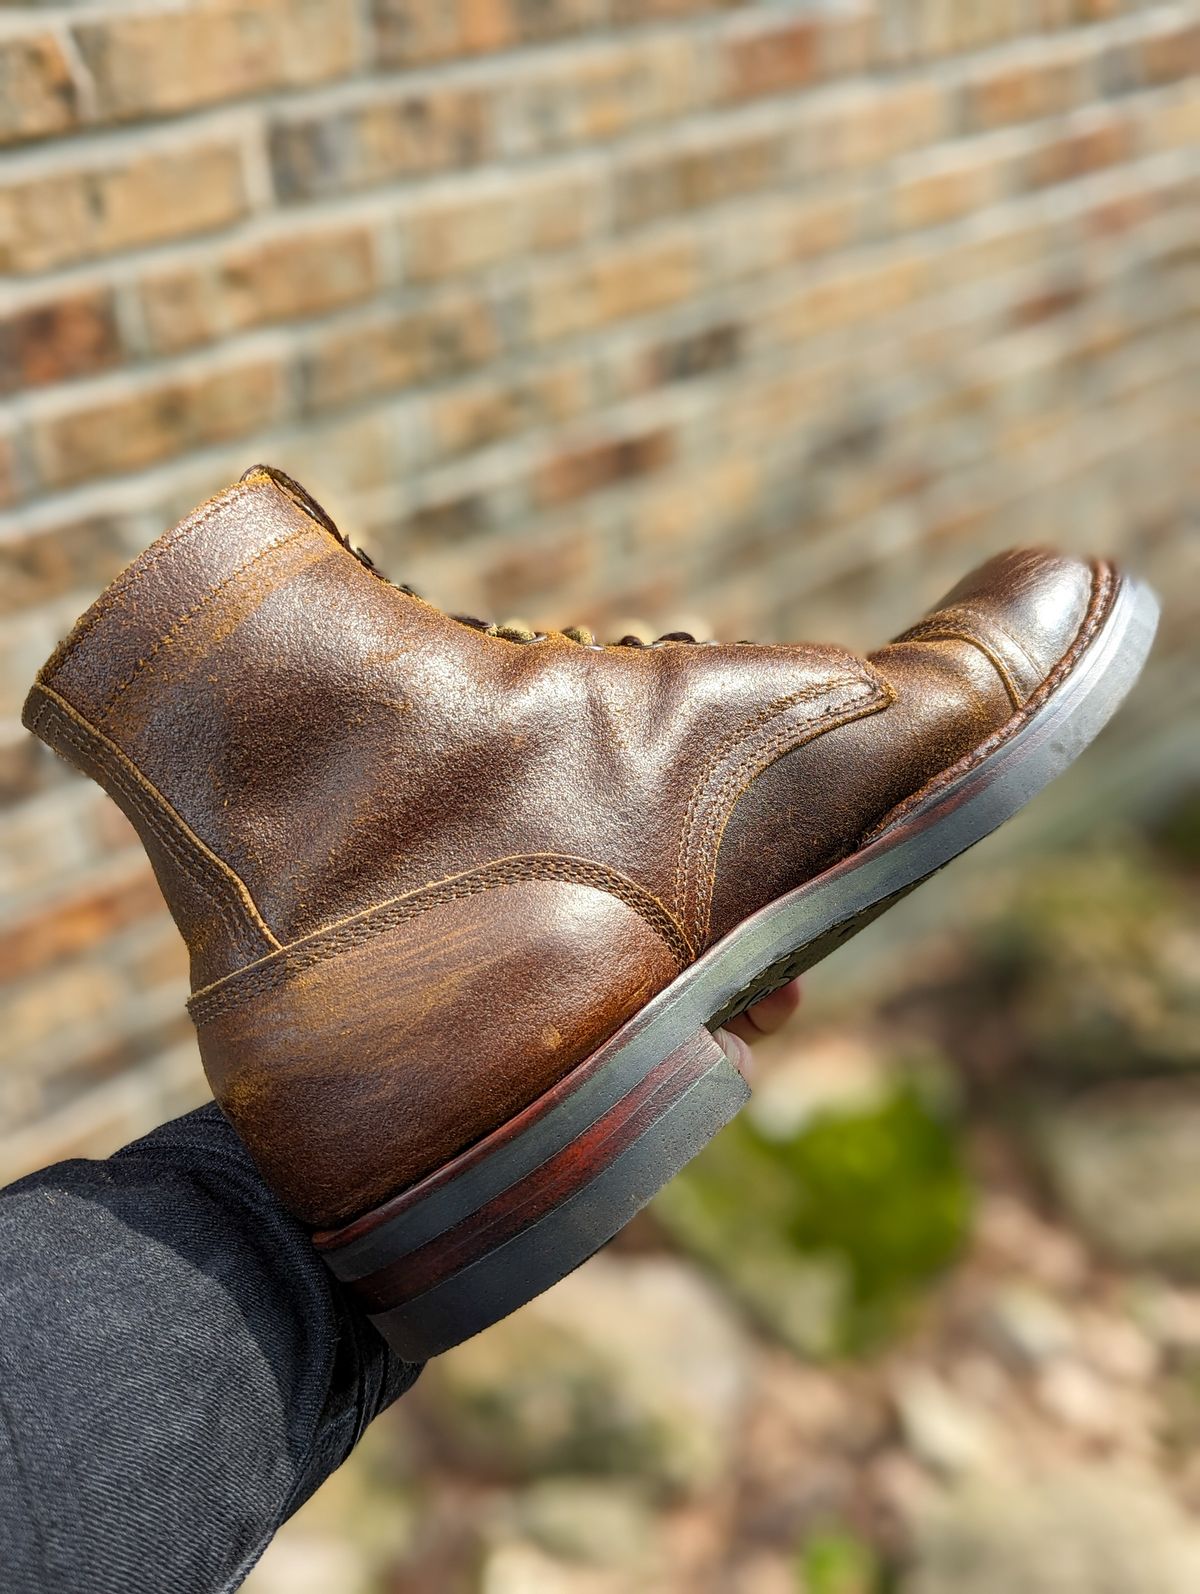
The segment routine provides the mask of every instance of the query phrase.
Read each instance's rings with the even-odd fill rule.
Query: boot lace
[[[351,543],[325,510],[303,486],[277,467],[259,463],[243,473],[242,482],[254,475],[266,474],[328,532],[370,572],[396,590],[425,602],[411,585],[391,581],[378,567],[367,552]],[[560,634],[578,645],[600,650],[607,646],[641,648],[673,643],[698,646],[696,636],[682,630],[667,632],[649,642],[634,634],[628,634],[612,643],[598,643],[590,628],[574,625],[564,629]],[[465,614],[450,614],[448,618],[490,636],[516,643],[527,644],[545,640],[548,633],[535,631],[517,622],[498,623]]]

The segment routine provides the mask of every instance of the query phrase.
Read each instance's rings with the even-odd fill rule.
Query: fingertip
[[[721,1029],[714,1032],[714,1037],[731,1063],[735,1066],[745,1079],[749,1080],[753,1064],[751,1047],[741,1036],[726,1029]]]

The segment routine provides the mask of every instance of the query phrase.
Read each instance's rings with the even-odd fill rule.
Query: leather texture
[[[85,614],[42,671],[25,707],[25,724],[109,790],[138,828],[192,957],[193,1015],[213,1089],[269,1180],[295,1212],[313,1225],[343,1222],[432,1169],[536,1098],[740,920],[856,849],[874,826],[1011,720],[1072,645],[1095,601],[1097,572],[1077,561],[1034,550],[1001,555],[970,576],[908,634],[866,659],[832,646],[724,644],[589,645],[560,632],[525,642],[452,618],[378,576],[294,482],[259,466],[149,548]]]

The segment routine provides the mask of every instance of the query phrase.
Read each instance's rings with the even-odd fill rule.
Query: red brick
[[[311,409],[334,408],[370,394],[402,387],[413,382],[453,375],[480,366],[497,355],[503,339],[493,311],[486,301],[474,294],[441,300],[418,310],[399,312],[387,308],[352,326],[333,328],[312,343],[304,361],[307,402]]]
[[[1191,92],[1162,106],[1156,106],[1147,121],[1147,136],[1152,149],[1194,149],[1200,145],[1200,95]]]
[[[964,117],[969,127],[985,129],[1042,118],[1070,109],[1081,101],[1086,84],[1081,61],[1073,58],[1045,59],[1044,54],[993,65],[972,77],[964,91]]]
[[[1064,280],[1052,284],[1022,299],[1010,312],[1010,321],[1013,326],[1021,329],[1040,324],[1077,308],[1087,297],[1086,285],[1082,281]]]
[[[19,986],[5,994],[5,1041],[17,1056],[45,1043],[67,1027],[85,1029],[98,1036],[113,1037],[119,1032],[120,1013],[125,997],[108,970],[97,963],[82,958],[71,965],[47,971],[40,980]],[[48,1081],[43,1077],[38,1082],[44,1093]]]
[[[488,525],[488,510],[483,496],[475,493],[466,493],[429,502],[412,512],[396,531],[396,535],[383,540],[393,541],[401,548],[460,543],[480,535]]]
[[[893,84],[884,79],[847,87],[825,101],[801,129],[800,142],[806,172],[823,179],[831,171],[844,171],[878,164],[898,155],[931,145],[945,135],[950,112],[947,91],[939,79],[925,78]]]
[[[725,201],[740,194],[762,190],[776,179],[782,168],[786,150],[784,139],[776,132],[731,138],[726,131],[713,136],[709,145],[640,158],[618,169],[615,183],[617,224],[629,229],[675,213],[684,212]]]
[[[776,94],[802,87],[816,79],[820,62],[820,31],[817,23],[806,19],[732,38],[726,48],[726,66],[728,77],[728,91],[731,97],[741,99]]]
[[[882,263],[861,265],[854,269],[832,269],[806,284],[780,305],[771,317],[771,337],[788,341],[824,335],[860,323],[865,323],[907,306],[922,295],[930,286],[930,267],[924,259],[914,253]],[[789,392],[787,403],[795,404],[795,395]]]
[[[998,194],[1005,170],[994,158],[968,146],[948,156],[938,149],[930,157],[921,156],[915,168],[908,168],[894,190],[892,214],[897,228],[903,230],[932,227],[983,209]]]
[[[519,37],[515,0],[458,0],[460,48],[467,54],[487,53],[511,47]]]
[[[137,292],[144,329],[151,349],[157,353],[176,353],[213,341],[223,331],[223,316],[215,269],[199,264],[182,264],[152,270],[138,283]]]
[[[540,279],[531,295],[529,314],[531,335],[537,343],[563,336],[574,335],[685,301],[696,291],[699,273],[698,249],[692,238],[637,242],[582,263],[573,262],[560,273]]]
[[[485,158],[490,150],[489,97],[479,89],[438,86],[418,93],[410,91],[352,109],[277,120],[270,129],[270,152],[276,190],[282,201],[289,202],[366,187],[409,175],[469,166]]]
[[[1049,186],[1075,179],[1116,164],[1128,157],[1132,148],[1132,130],[1126,119],[1108,118],[1092,125],[1075,129],[1046,143],[1031,154],[1027,164],[1027,181],[1031,187]]]
[[[74,589],[102,589],[131,557],[121,520],[110,517],[93,517],[61,524],[52,524],[43,530],[0,541],[0,616],[13,615],[53,600]]]
[[[382,65],[392,67],[418,64],[450,56],[460,46],[460,33],[456,7],[452,0],[373,0],[372,9],[376,50]]]
[[[66,764],[52,756],[46,748],[14,723],[11,740],[0,740],[0,808],[11,807],[34,795],[50,789],[68,778]]]
[[[343,0],[238,0],[234,3],[165,7],[77,22],[73,34],[92,79],[97,115],[104,120],[137,118],[192,109],[197,106],[279,87],[298,86],[338,78],[355,66],[355,24],[352,7]]]
[[[686,37],[652,36],[630,43],[623,41],[577,55],[549,54],[515,75],[497,96],[496,118],[504,133],[505,149],[518,154],[614,138],[633,129],[667,122],[701,106],[708,92],[697,43]]]
[[[1138,40],[1135,49],[1143,78],[1151,84],[1161,84],[1194,77],[1200,70],[1200,21],[1190,19],[1174,25],[1154,27]],[[1190,88],[1194,98],[1198,86],[1193,83]]]
[[[732,9],[746,0],[610,0],[613,21],[622,26],[636,26],[652,20],[667,20],[708,14],[717,9]]]
[[[60,134],[73,129],[78,123],[78,88],[59,40],[51,33],[36,33],[0,39],[0,144]]]
[[[429,280],[471,271],[511,258],[520,249],[522,216],[514,194],[491,190],[458,198],[438,199],[416,208],[403,224],[406,272],[415,281]]]
[[[285,236],[247,247],[224,257],[218,271],[218,288],[227,324],[235,329],[317,314],[364,300],[376,289],[377,279],[372,234],[366,226],[348,226]]]
[[[324,313],[368,298],[378,286],[372,234],[365,226],[348,226],[287,234],[244,246],[216,257],[148,273],[139,289],[146,332],[154,349],[171,353],[247,328]]]
[[[23,483],[14,443],[11,436],[0,433],[0,508],[4,508],[15,502],[23,494]]]
[[[0,966],[5,980],[15,980],[43,970],[101,942],[137,921],[163,913],[163,900],[150,866],[140,859],[121,881],[87,889],[39,908],[34,914],[0,929]]]
[[[406,275],[416,283],[480,271],[505,261],[561,250],[584,240],[595,228],[600,193],[596,176],[536,176],[519,186],[511,183],[438,196],[415,205],[401,223]]]
[[[646,384],[651,387],[704,377],[736,366],[741,358],[745,340],[745,328],[741,323],[725,321],[663,342],[655,346],[646,357]]]
[[[119,394],[85,400],[77,407],[36,422],[32,428],[33,452],[40,476],[47,486],[64,487],[96,476],[137,469],[192,448],[245,435],[280,418],[286,401],[286,384],[279,364],[267,358],[196,375],[184,376]]]
[[[481,573],[481,588],[488,614],[502,619],[520,611],[548,629],[558,629],[583,620],[584,616],[542,612],[538,605],[562,602],[564,593],[572,589],[577,593],[586,586],[595,569],[596,542],[581,529],[535,542],[526,537],[498,549],[487,561]]]
[[[29,306],[0,320],[0,391],[41,385],[100,372],[119,363],[120,347],[113,297],[108,290],[95,289]]]
[[[372,10],[376,50],[381,64],[392,67],[422,64],[456,55],[475,55],[508,49],[520,42],[534,43],[557,38],[608,23],[607,0],[537,0],[536,5],[517,0],[373,0]]]
[[[548,461],[538,472],[535,491],[542,504],[561,504],[600,491],[617,483],[655,472],[668,463],[673,455],[674,441],[669,429],[659,428],[649,433],[593,444],[567,451]]]
[[[240,149],[231,144],[213,143],[134,153],[122,161],[76,169],[67,166],[52,174],[22,177],[0,186],[0,269],[20,274],[41,272],[128,248],[201,232],[237,220],[248,208]]]
[[[588,397],[585,372],[577,364],[537,370],[511,378],[489,378],[434,396],[430,402],[430,420],[434,441],[439,453],[450,455],[471,452],[539,427],[561,424],[582,412]]]
[[[522,252],[526,254],[545,254],[569,249],[597,235],[604,223],[603,200],[603,183],[594,174],[548,178],[532,185],[522,201],[525,212],[525,223],[522,234]]]

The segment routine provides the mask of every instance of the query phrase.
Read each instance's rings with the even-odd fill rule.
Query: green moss
[[[885,1333],[912,1290],[938,1273],[955,1256],[966,1231],[970,1196],[952,1130],[912,1088],[901,1088],[875,1111],[844,1117],[827,1116],[817,1121],[791,1145],[775,1148],[794,1179],[797,1195],[791,1226],[792,1241],[802,1250],[839,1256],[848,1270],[851,1288],[844,1334],[850,1344],[864,1344]]]
[[[966,1235],[971,1195],[951,1123],[912,1085],[904,1084],[866,1110],[823,1113],[788,1139],[770,1140],[743,1115],[660,1196],[656,1209],[661,1221],[686,1247],[723,1275],[734,1292],[762,1323],[796,1348],[811,1353],[864,1350],[888,1335],[915,1294],[953,1259]]]
[[[878,1594],[883,1585],[879,1561],[870,1547],[847,1531],[832,1528],[811,1533],[799,1552],[799,1581],[804,1594]]]

